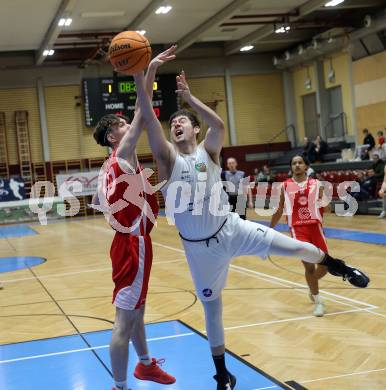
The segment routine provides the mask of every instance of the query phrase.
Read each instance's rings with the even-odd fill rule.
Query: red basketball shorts
[[[152,261],[152,247],[150,235],[142,236],[133,236],[117,232],[112,243],[110,253],[112,264],[112,277],[115,284],[113,295],[113,302],[116,307],[127,310],[132,310],[140,308],[145,303],[146,299]]]
[[[310,224],[308,225],[301,225],[295,226],[291,228],[291,233],[292,237],[300,241],[308,242],[314,245],[325,253],[328,253],[327,243],[323,231],[321,224]]]

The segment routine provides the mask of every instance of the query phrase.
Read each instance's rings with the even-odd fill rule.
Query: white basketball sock
[[[320,296],[319,294],[313,295],[312,293],[313,299],[314,297],[314,302],[317,303],[322,303],[321,298],[320,300]]]
[[[148,366],[150,366],[152,362],[152,360],[149,356],[148,354],[140,356],[139,355],[140,362],[145,365]]]
[[[125,381],[119,382],[115,381],[115,389],[118,390],[128,390],[127,383],[127,381]]]

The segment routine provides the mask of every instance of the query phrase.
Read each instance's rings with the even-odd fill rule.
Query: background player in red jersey
[[[288,179],[284,182],[282,187],[278,209],[272,217],[270,226],[273,228],[277,224],[285,209],[288,225],[291,231],[291,235],[298,240],[308,242],[313,244],[325,253],[328,253],[327,243],[323,232],[322,225],[323,208],[321,207],[324,190],[320,181],[306,176],[309,166],[309,162],[304,156],[296,155],[291,160],[291,164],[292,178]],[[319,264],[317,265],[302,261],[305,269],[305,277],[310,290],[310,300],[316,304],[313,313],[315,316],[320,317],[324,315],[324,305],[320,299],[319,292],[318,280],[324,276],[327,272],[327,267]]]
[[[111,247],[110,254],[112,262],[112,275],[115,286],[112,300],[116,307],[116,314],[110,347],[111,363],[116,390],[127,390],[128,343],[131,338],[140,361],[135,368],[134,374],[138,379],[149,380],[164,384],[175,383],[175,378],[160,369],[155,358],[151,359],[148,352],[144,326],[144,317],[145,303],[152,260],[152,247],[150,235],[158,210],[155,194],[147,180],[147,172],[140,167],[135,150],[137,142],[144,124],[140,109],[137,109],[131,125],[125,117],[114,115],[106,115],[97,124],[94,134],[95,141],[102,146],[109,146],[114,150],[103,167],[97,199],[94,195],[93,202],[99,210],[108,211],[109,224],[116,232]],[[151,97],[156,69],[165,62],[174,59],[175,45],[151,60],[146,77],[146,90]]]

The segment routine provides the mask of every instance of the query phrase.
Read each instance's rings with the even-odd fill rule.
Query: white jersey
[[[221,167],[215,164],[201,143],[197,148],[194,153],[187,155],[177,153],[176,159],[171,176],[168,181],[161,189],[165,200],[166,215],[176,226],[184,238],[191,239],[204,239],[216,233],[230,213],[230,209],[227,195],[223,189],[223,185],[221,179]]]

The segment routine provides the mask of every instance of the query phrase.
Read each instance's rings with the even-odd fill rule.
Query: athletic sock
[[[212,355],[213,360],[216,368],[216,373],[221,377],[226,377],[228,374],[228,372],[225,365],[225,355],[223,354],[219,355]]]
[[[139,359],[141,363],[147,366],[150,366],[152,364],[152,360],[149,356],[148,354],[140,356],[139,355]]]
[[[115,381],[115,386],[116,390],[128,390],[127,383],[127,381],[125,381],[119,382]]]
[[[317,303],[321,303],[320,295],[318,294],[314,295],[313,293],[312,295],[314,299],[314,302]]]

